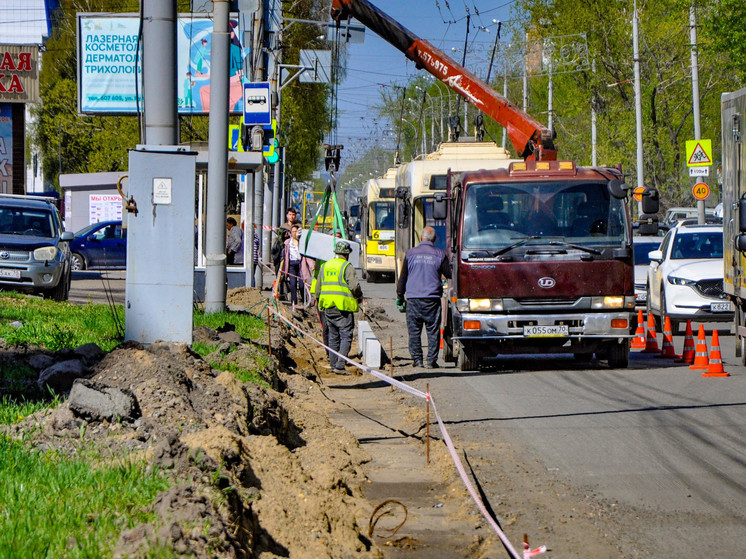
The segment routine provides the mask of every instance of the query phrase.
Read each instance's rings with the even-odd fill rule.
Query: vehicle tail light
[[[612,319],[611,323],[611,327],[614,328],[622,328],[627,329],[628,327],[628,320],[626,319]]]
[[[468,321],[464,321],[463,326],[464,330],[479,330],[481,327],[481,322],[477,320],[466,320]]]

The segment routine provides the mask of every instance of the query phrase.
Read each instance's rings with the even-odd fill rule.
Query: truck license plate
[[[566,325],[551,325],[547,326],[543,325],[536,325],[534,326],[524,326],[524,336],[529,337],[561,337],[569,335],[569,327]]]
[[[733,310],[731,302],[719,302],[711,303],[710,308],[711,312],[729,312]]]
[[[646,302],[647,300],[647,292],[641,292],[636,295],[637,301]]]

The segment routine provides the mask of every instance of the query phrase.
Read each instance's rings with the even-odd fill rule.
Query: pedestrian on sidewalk
[[[409,338],[409,350],[415,367],[423,367],[423,353],[421,339],[422,326],[425,325],[428,341],[428,350],[425,366],[432,369],[439,367],[437,360],[440,342],[441,311],[443,288],[443,278],[451,279],[450,263],[445,252],[433,245],[437,237],[434,227],[424,227],[421,233],[421,243],[415,247],[408,250],[405,256],[397,287],[397,308],[402,312],[406,311],[407,326]]]
[[[243,242],[243,232],[237,225],[237,221],[232,217],[228,217],[226,222],[228,231],[226,247],[226,261],[227,265],[234,265],[237,253],[241,250]]]
[[[345,241],[337,241],[335,247],[335,258],[327,261],[321,266],[316,283],[315,294],[321,314],[325,340],[328,340],[328,347],[347,358],[351,347],[354,329],[354,313],[359,309],[359,304],[362,300],[362,291],[359,284],[354,267],[347,261],[352,247]],[[345,360],[328,350],[331,368],[334,372],[345,373]]]

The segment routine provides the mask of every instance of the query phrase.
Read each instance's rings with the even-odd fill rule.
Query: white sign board
[[[153,178],[153,204],[172,204],[172,178]]]
[[[689,167],[689,173],[690,177],[701,176],[709,176],[709,172],[710,168],[708,165],[704,167]]]
[[[97,223],[105,221],[122,221],[122,198],[117,194],[89,194],[89,224]]]

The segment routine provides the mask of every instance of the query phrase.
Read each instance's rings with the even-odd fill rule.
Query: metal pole
[[[528,37],[528,33],[526,33],[526,39],[524,48],[523,59],[524,64],[523,67],[523,103],[522,108],[525,113],[528,109],[528,82],[527,59]]]
[[[142,62],[143,74],[144,120],[145,145],[178,145],[177,124],[177,93],[176,89],[177,79],[176,52],[176,1],[143,0],[143,58]]]
[[[213,31],[211,39],[211,85],[209,121],[208,176],[208,189],[206,219],[206,252],[205,297],[204,311],[207,315],[225,311],[226,297],[226,256],[225,252],[226,232],[227,163],[228,137],[229,71],[229,51],[230,45],[229,22],[229,11],[230,5],[228,0],[213,0]]]
[[[597,164],[597,117],[595,109],[595,95],[591,100],[591,156],[592,166],[596,168]],[[594,59],[592,62],[592,72],[595,76],[596,67]]]
[[[691,59],[692,87],[693,112],[694,128],[694,140],[701,140],[700,111],[700,101],[699,88],[698,65],[696,17],[695,6],[692,3],[689,12]],[[697,207],[698,224],[705,224],[705,200],[697,200]]]
[[[507,71],[508,65],[507,56],[505,56],[504,65],[503,88],[503,97],[507,99]],[[506,127],[503,127],[501,145],[504,150],[506,148],[507,132]]]
[[[641,86],[639,48],[639,34],[638,29],[639,21],[637,9],[635,0],[634,6],[633,19],[633,50],[634,72],[635,108],[636,121],[637,175],[637,187],[644,187],[643,135],[642,118]],[[642,213],[641,202],[638,202],[638,213]]]
[[[549,84],[547,88],[547,111],[549,114],[547,121],[547,127],[550,130],[554,130],[554,75],[553,77],[554,70],[554,66],[550,57],[549,62]],[[550,54],[551,57],[551,51]]]
[[[254,214],[257,225],[257,230],[261,243],[261,254],[264,262],[271,262],[271,221],[265,219],[265,206],[264,167],[262,169],[254,173]],[[265,67],[264,42],[265,33],[264,26],[264,0],[259,0],[257,10],[254,15],[253,27],[254,33],[252,55],[254,64],[252,77],[254,82],[263,81],[265,77]],[[258,288],[263,288],[263,268],[259,265],[255,277],[255,283]]]

